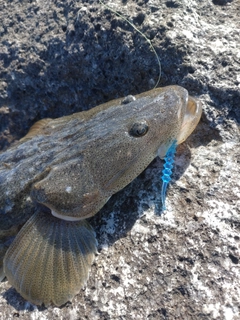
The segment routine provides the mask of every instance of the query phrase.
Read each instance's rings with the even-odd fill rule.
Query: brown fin
[[[44,304],[47,306],[53,304],[60,306],[73,298],[80,290],[87,280],[90,268],[95,256],[97,241],[96,243],[95,234],[89,223],[85,220],[73,222],[65,221],[54,217],[46,213],[35,213],[28,221],[20,231],[6,253],[4,260],[4,271],[9,281],[22,296],[32,303],[39,305]]]
[[[25,142],[25,141],[30,139],[37,135],[41,134],[42,130],[52,119],[50,118],[46,118],[38,121],[32,125],[28,133],[21,139],[20,138],[20,142]]]

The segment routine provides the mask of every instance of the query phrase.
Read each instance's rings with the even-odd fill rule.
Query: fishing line
[[[101,4],[106,8],[110,10],[112,12],[117,16],[118,16],[123,20],[125,21],[134,29],[146,40],[150,47],[156,57],[158,64],[159,68],[159,72],[158,79],[154,87],[155,88],[157,87],[160,81],[161,75],[161,64],[160,59],[150,39],[142,32],[131,22],[120,13],[113,9],[102,1],[103,0],[99,0],[100,4]]]

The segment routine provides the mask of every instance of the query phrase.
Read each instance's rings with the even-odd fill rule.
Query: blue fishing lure
[[[163,182],[162,187],[161,195],[162,201],[162,209],[163,211],[166,210],[165,202],[166,198],[166,193],[168,185],[171,180],[171,177],[174,160],[175,154],[176,153],[177,141],[175,140],[170,147],[167,152],[164,159],[165,161],[164,168],[162,172],[162,176],[161,178]]]

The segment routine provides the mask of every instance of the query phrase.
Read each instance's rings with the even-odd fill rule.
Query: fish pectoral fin
[[[93,229],[86,220],[82,220],[74,222],[65,221],[52,216],[46,213],[38,212],[30,218],[20,231],[6,253],[3,264],[5,273],[9,281],[24,298],[34,304],[40,305],[44,304],[47,306],[51,304],[60,306],[70,300],[79,292],[81,288],[86,282],[88,278],[90,268],[95,256],[97,243]]]

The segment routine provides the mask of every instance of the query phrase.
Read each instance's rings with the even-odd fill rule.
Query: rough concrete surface
[[[203,102],[204,114],[197,130],[178,150],[175,163],[173,181],[168,191],[166,212],[159,216],[162,160],[157,159],[134,181],[122,191],[112,197],[108,203],[92,221],[97,234],[99,252],[93,265],[87,285],[73,300],[61,308],[51,307],[47,308],[29,305],[6,281],[0,284],[0,319],[150,319],[220,319],[235,320],[240,319],[240,233],[239,131],[240,115],[240,1],[182,0],[169,1],[163,0],[109,0],[107,4],[125,16],[150,39],[161,61],[162,71],[160,85],[178,84],[189,90],[190,94],[199,97]],[[96,1],[16,0],[0,1],[0,147],[4,150],[14,141],[23,136],[35,121],[45,117],[57,117],[89,108],[113,98],[145,91],[153,87],[157,80],[159,71],[157,60],[148,43],[132,26]]]

